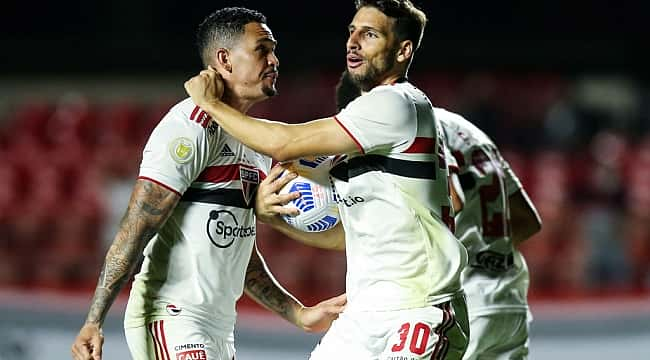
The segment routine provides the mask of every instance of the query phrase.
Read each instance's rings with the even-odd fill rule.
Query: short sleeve
[[[186,115],[179,109],[172,109],[161,121],[153,131],[144,149],[140,169],[139,178],[146,179],[157,183],[181,195],[206,167],[209,153],[209,147],[205,129],[198,124],[188,120]]]
[[[390,150],[410,142],[414,137],[418,127],[409,123],[417,121],[415,105],[406,93],[402,93],[392,86],[384,86],[375,89],[368,93],[356,99],[334,117],[358,145],[362,153],[368,153],[378,150]]]
[[[450,173],[454,173],[459,174],[459,166],[457,160],[452,153],[449,140],[448,135],[444,130],[444,123],[440,122],[438,123],[442,129],[438,133],[438,138],[440,142],[443,149],[443,153],[444,159]]]
[[[509,196],[515,193],[523,188],[522,184],[516,175],[507,161],[499,154],[500,159],[505,178],[505,183],[508,195]]]

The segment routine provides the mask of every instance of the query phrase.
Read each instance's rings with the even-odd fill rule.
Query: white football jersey
[[[464,209],[456,216],[456,234],[467,248],[469,256],[468,266],[463,272],[463,287],[466,293],[469,311],[472,316],[476,316],[499,311],[526,311],[527,307],[528,272],[525,260],[519,251],[514,248],[511,237],[510,223],[509,196],[522,189],[520,182],[491,139],[478,128],[459,115],[436,107],[435,114],[442,124],[447,137],[447,145],[457,161],[460,181],[465,197]]]
[[[213,328],[214,332],[227,337],[233,332],[235,320],[235,303],[242,294],[245,274],[256,237],[256,225],[253,206],[255,188],[270,170],[271,159],[251,150],[227,134],[188,98],[173,107],[153,131],[144,149],[139,178],[155,182],[181,195],[180,202],[158,234],[149,242],[144,251],[144,261],[140,271],[135,277],[130,295],[125,321],[125,327],[141,326],[158,315],[186,316]]]
[[[339,210],[346,235],[347,267],[346,289],[348,304],[346,311],[393,310],[421,307],[446,301],[460,290],[460,274],[467,261],[466,251],[445,224],[452,216],[448,180],[449,173],[445,156],[444,134],[434,115],[432,105],[424,93],[407,82],[377,87],[353,101],[335,117],[340,124],[358,145],[358,152],[351,154],[331,170],[338,197]]]

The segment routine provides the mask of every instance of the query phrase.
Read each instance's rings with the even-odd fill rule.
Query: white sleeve
[[[450,142],[448,138],[448,134],[444,131],[440,131],[438,137],[444,152],[444,159],[450,173],[454,173],[459,174],[459,165],[457,160],[453,154],[450,146]],[[444,126],[443,122],[439,122],[440,126]]]
[[[177,109],[172,109],[161,121],[153,131],[144,149],[140,169],[139,178],[151,180],[181,195],[185,192],[190,185],[206,167],[209,154],[209,146],[205,129],[198,124],[188,120],[188,115]]]
[[[368,153],[378,150],[388,151],[411,142],[416,135],[417,127],[409,123],[417,121],[415,104],[406,95],[387,87],[372,91],[354,100],[338,114],[334,117],[358,145],[362,153]]]
[[[498,155],[500,159],[505,177],[505,184],[508,197],[509,196],[515,193],[523,188],[522,184],[512,169],[508,162],[504,159],[500,153]]]

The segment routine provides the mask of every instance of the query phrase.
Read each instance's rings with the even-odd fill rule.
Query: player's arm
[[[279,161],[286,161],[308,156],[341,154],[348,153],[358,150],[358,146],[335,119],[331,117],[312,121],[300,124],[289,124],[252,118],[242,113],[219,100],[217,87],[223,86],[216,71],[204,70],[198,75],[192,78],[185,83],[186,90],[193,100],[202,110],[206,112],[228,133],[256,151],[269,156]]]
[[[277,314],[298,327],[309,332],[319,332],[327,330],[333,320],[337,318],[339,313],[343,311],[346,301],[345,294],[324,301],[312,307],[306,307],[288,292],[274,279],[258,250],[254,248],[246,273],[245,284],[245,293],[260,305]]]
[[[449,187],[453,208],[455,215],[463,209],[465,200],[464,195],[460,182],[458,175],[455,173],[453,173],[448,177]]]
[[[517,246],[521,243],[529,238],[533,235],[541,230],[541,219],[536,209],[524,189],[521,189],[510,195],[508,199],[510,208],[511,218],[511,225],[512,237],[514,245]]]
[[[326,231],[320,232],[304,232],[296,229],[290,226],[279,217],[275,217],[273,222],[269,224],[275,229],[295,240],[309,246],[330,250],[336,250],[341,251],[345,250],[345,233],[341,223]]]
[[[280,216],[283,215],[298,215],[300,210],[291,207],[282,206],[299,197],[299,192],[294,192],[280,195],[279,192],[288,182],[295,178],[296,174],[292,172],[287,172],[282,175],[284,168],[280,165],[276,165],[271,170],[266,178],[262,181],[258,187],[256,195],[255,208],[257,219],[272,226],[275,229],[292,238],[309,246],[333,250],[345,250],[345,234],[342,226],[340,223],[331,229],[323,232],[304,232],[296,229],[288,225]]]
[[[101,333],[101,328],[109,309],[122,288],[130,278],[138,263],[144,247],[166,221],[177,204],[180,198],[178,194],[159,185],[144,179],[138,179],[134,187],[127,210],[121,221],[118,231],[106,255],[104,265],[100,275],[85,323],[79,333],[72,347],[73,359],[101,359],[101,348],[103,340]]]

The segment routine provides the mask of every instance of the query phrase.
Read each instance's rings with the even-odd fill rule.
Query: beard
[[[340,111],[347,106],[350,102],[356,98],[361,95],[361,91],[356,82],[352,78],[350,73],[346,69],[342,74],[336,87],[336,101],[337,111]]]
[[[350,73],[350,78],[356,86],[364,91],[368,91],[381,83],[381,78],[396,64],[397,52],[392,48],[385,57],[379,59],[379,63],[375,65],[371,62],[367,62],[367,70],[363,73]]]
[[[271,85],[273,86],[263,86],[262,89],[263,94],[267,96],[268,97],[272,97],[277,95],[278,93],[277,89],[276,89],[275,85]]]

